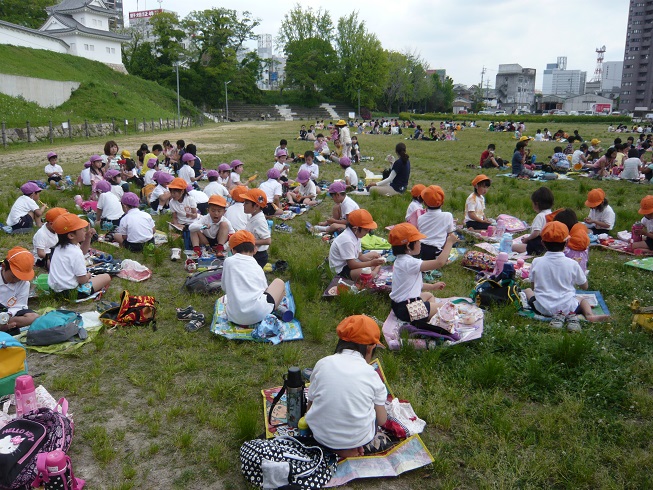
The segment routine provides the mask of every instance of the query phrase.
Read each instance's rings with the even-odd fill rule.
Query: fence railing
[[[24,128],[7,128],[5,122],[1,121],[1,136],[3,148],[7,148],[9,144],[23,142],[31,143],[45,141],[53,143],[55,139],[70,138],[87,138],[103,136],[121,135],[125,136],[131,134],[187,128],[204,125],[204,114],[193,117],[183,117],[179,120],[167,118],[151,119],[140,119],[136,118],[119,120],[112,118],[109,123],[102,120],[98,122],[90,122],[86,120],[80,124],[72,124],[70,120],[54,124],[51,120],[47,126],[33,126],[27,120]]]

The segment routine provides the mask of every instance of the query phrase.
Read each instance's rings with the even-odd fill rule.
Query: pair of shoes
[[[565,315],[561,313],[563,312],[557,312],[559,313],[555,314],[550,322],[550,327],[556,329],[562,329],[564,325],[565,321]]]
[[[171,261],[176,261],[180,259],[181,257],[181,249],[179,248],[172,248],[171,251],[171,258],[170,256]]]
[[[575,313],[571,313],[566,316],[566,327],[568,332],[580,332],[581,330],[581,326],[578,317]]]
[[[286,233],[292,233],[293,229],[288,225],[284,223],[280,224],[275,225],[275,230],[280,231]]]
[[[275,262],[276,263],[272,266],[272,270],[278,272],[282,272],[288,269],[288,265],[287,261],[279,260]]]
[[[306,228],[309,233],[313,233],[313,225],[308,221],[306,221],[305,226],[306,224]]]

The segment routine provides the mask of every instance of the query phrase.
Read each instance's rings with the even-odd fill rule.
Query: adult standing
[[[407,188],[410,175],[410,164],[409,157],[405,143],[398,143],[395,148],[398,158],[393,164],[390,174],[387,178],[377,183],[371,183],[370,192],[376,192],[382,195],[391,196],[403,193]]]
[[[351,154],[352,142],[349,128],[344,120],[340,119],[336,124],[339,133],[339,137],[340,141],[343,146],[344,150],[344,156],[351,158]]]

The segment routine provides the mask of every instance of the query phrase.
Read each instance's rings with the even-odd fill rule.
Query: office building
[[[652,45],[651,40],[653,29],[653,0],[631,0],[630,3],[621,83],[620,110],[636,113],[650,111],[653,106],[653,80],[651,66]]]

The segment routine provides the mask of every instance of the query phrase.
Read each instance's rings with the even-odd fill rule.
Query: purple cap
[[[104,178],[107,180],[111,179],[120,175],[120,171],[114,169],[110,169],[105,172]]]
[[[231,168],[233,169],[237,167],[237,166],[244,165],[242,164],[244,163],[239,160],[233,160],[230,165]]]
[[[187,193],[188,192],[190,192],[195,189],[194,188],[192,184],[188,184],[186,188]]]
[[[42,190],[36,183],[32,182],[27,182],[20,187],[21,192],[25,195],[30,195],[34,193],[39,192]]]
[[[140,201],[138,197],[135,193],[131,192],[128,192],[124,193],[121,199],[121,203],[127,206],[134,207],[138,207],[140,203]]]
[[[95,189],[102,192],[109,192],[111,189],[111,185],[108,181],[104,180],[103,180],[96,182]]]
[[[209,170],[206,175],[207,175],[207,178],[211,178],[215,177],[215,178],[219,177],[219,174],[217,170],[212,170],[214,169],[210,170]]]
[[[54,157],[57,157],[58,156],[57,153],[53,152],[49,152],[47,155],[47,159],[49,160]]]
[[[297,175],[297,181],[301,183],[301,184],[305,184],[310,178],[310,172],[307,170],[300,170]]]
[[[152,169],[155,168],[158,163],[158,160],[155,158],[150,158],[147,163],[148,168]]]
[[[89,160],[90,161],[86,161],[84,164],[84,168],[89,168],[91,165],[91,161]]]
[[[89,160],[92,163],[96,161],[101,161],[102,159],[103,158],[96,154],[97,155],[92,155]]]
[[[267,177],[270,179],[278,179],[280,178],[280,174],[279,170],[275,168],[272,168],[267,171]]]
[[[219,165],[218,170],[219,172],[232,170],[230,165],[226,163],[223,163]]]
[[[281,148],[277,150],[276,154],[277,158],[279,156],[288,156],[288,152],[287,149],[285,149]]]
[[[341,157],[339,161],[340,165],[343,166],[347,167],[351,166],[351,159],[345,156],[343,157]]]
[[[344,183],[340,181],[338,181],[333,183],[329,186],[328,191],[330,193],[341,193],[346,191],[346,187]]]
[[[159,174],[155,179],[159,184],[164,185],[170,184],[174,178],[172,175],[166,172],[159,172]]]
[[[185,153],[182,157],[182,161],[185,162],[195,161],[195,156],[190,153]]]

